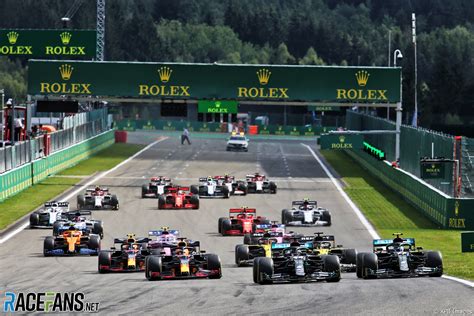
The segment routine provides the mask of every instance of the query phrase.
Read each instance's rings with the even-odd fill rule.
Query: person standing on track
[[[191,146],[191,143],[189,139],[189,132],[187,128],[184,128],[183,132],[181,136],[181,144],[184,145],[184,141],[186,140],[189,146],[190,144]]]

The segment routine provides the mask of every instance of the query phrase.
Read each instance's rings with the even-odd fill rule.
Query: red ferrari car
[[[229,209],[229,217],[223,217],[219,218],[218,223],[218,230],[223,236],[230,235],[244,236],[245,234],[262,232],[266,231],[262,228],[258,228],[257,225],[266,224],[271,224],[271,221],[261,216],[256,216],[256,208],[251,208],[241,207],[243,208]]]
[[[175,186],[168,188],[167,193],[158,197],[158,209],[199,209],[199,196],[191,193],[189,187],[184,187]]]

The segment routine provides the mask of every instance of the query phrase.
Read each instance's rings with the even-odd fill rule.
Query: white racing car
[[[225,198],[229,198],[232,190],[229,190],[229,187],[225,184],[216,180],[215,178],[211,177],[205,178],[199,178],[200,185],[191,185],[191,193],[195,194],[200,196],[198,197],[208,197]]]
[[[100,220],[94,220],[90,217],[85,217],[93,215],[91,211],[76,211],[64,212],[60,218],[53,224],[53,236],[59,236],[63,231],[68,230],[72,227],[76,229],[84,232],[90,234],[98,234],[102,239],[103,235],[103,222]]]
[[[119,203],[118,199],[116,195],[111,194],[107,188],[102,188],[97,186],[93,189],[87,189],[84,195],[77,195],[77,207],[79,210],[84,209],[104,209],[109,207],[115,210],[119,210]]]
[[[331,216],[330,212],[326,209],[317,206],[317,202],[306,199],[300,201],[292,201],[292,209],[282,209],[282,218],[281,222],[288,226],[331,226]]]
[[[61,218],[63,213],[69,211],[69,202],[64,202],[50,201],[45,203],[43,208],[35,212],[30,215],[30,228],[52,228],[54,223]]]

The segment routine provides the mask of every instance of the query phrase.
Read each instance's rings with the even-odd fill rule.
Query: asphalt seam
[[[125,164],[132,160],[145,151],[156,144],[163,141],[167,139],[167,137],[164,137],[155,141],[125,160],[120,163],[114,167],[104,172],[97,175],[83,185],[69,193],[69,194],[62,198],[62,200],[68,200],[95,182],[102,178],[106,175],[116,170]],[[15,229],[10,232],[6,232],[4,236],[0,240],[0,244],[4,243],[16,235],[29,226],[29,219],[25,218],[23,223],[21,224]]]

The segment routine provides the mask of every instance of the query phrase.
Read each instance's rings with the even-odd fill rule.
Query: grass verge
[[[40,206],[45,202],[52,199],[61,193],[80,182],[82,178],[62,177],[50,177],[41,182],[0,203],[0,230],[29,213]],[[108,170],[129,157],[143,148],[143,145],[117,143],[101,151],[92,157],[83,161],[76,165],[61,172],[60,175],[66,176],[69,175],[77,175],[88,176],[98,171],[103,171]]]
[[[321,153],[332,167],[336,170],[346,184],[345,191],[352,200],[361,210],[377,231],[382,238],[392,238],[392,232],[403,232],[405,237],[415,237],[418,245],[426,249],[440,250],[443,255],[445,273],[454,276],[460,277],[465,279],[474,280],[474,253],[461,253],[460,231],[438,229],[432,223],[413,207],[401,198],[401,196],[393,191],[361,167],[350,157],[344,153],[339,151],[322,150]]]

